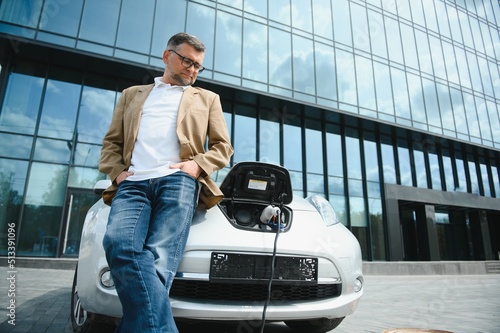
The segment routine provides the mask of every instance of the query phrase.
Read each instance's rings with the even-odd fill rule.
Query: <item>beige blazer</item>
[[[180,157],[181,161],[194,160],[203,170],[198,180],[202,184],[198,206],[205,208],[210,208],[219,202],[223,195],[216,183],[210,177],[211,173],[222,168],[228,164],[233,151],[230,141],[227,126],[223,114],[219,96],[212,92],[201,88],[189,87],[184,91],[180,104],[177,119],[177,134],[180,145]],[[134,146],[138,133],[140,120],[144,103],[155,84],[134,86],[124,90],[115,108],[111,123],[108,131],[104,138],[99,165],[99,170],[109,175],[113,184],[103,192],[104,203],[110,205],[118,187],[115,182],[116,177],[123,171],[129,169]],[[205,142],[208,149],[205,151]]]

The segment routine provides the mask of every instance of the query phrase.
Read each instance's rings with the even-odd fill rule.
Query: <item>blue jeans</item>
[[[197,201],[198,182],[188,174],[179,171],[173,174],[160,178],[141,181],[124,181],[120,184],[116,195],[112,203],[106,232],[103,241],[103,245],[116,289],[122,305],[123,315],[116,332],[136,332],[178,333],[173,317],[169,297],[170,288],[183,254]]]

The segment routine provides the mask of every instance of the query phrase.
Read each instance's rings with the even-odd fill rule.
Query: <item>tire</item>
[[[92,313],[88,312],[83,308],[82,304],[78,295],[77,276],[78,267],[76,267],[73,282],[71,300],[71,318],[72,328],[74,333],[110,333],[114,332],[115,326],[106,322],[98,321],[96,315]]]
[[[344,317],[340,318],[329,319],[325,318],[315,319],[309,320],[285,321],[285,324],[294,331],[298,332],[317,333],[325,333],[334,329],[343,321]]]

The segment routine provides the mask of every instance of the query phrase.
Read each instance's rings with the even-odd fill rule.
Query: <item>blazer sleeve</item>
[[[228,164],[233,153],[233,148],[230,142],[227,125],[223,113],[219,95],[215,94],[210,94],[212,98],[209,104],[209,113],[207,131],[207,151],[200,154],[196,154],[193,158],[202,169],[203,171],[203,176],[208,176],[214,172],[223,168]]]

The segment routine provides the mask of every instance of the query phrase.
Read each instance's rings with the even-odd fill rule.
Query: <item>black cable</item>
[[[269,305],[272,291],[271,292],[272,286],[272,282],[274,275],[274,269],[277,250],[277,242],[281,227],[281,218],[280,220],[281,211],[277,214],[278,216],[278,222],[276,234],[275,236],[273,252],[271,264],[271,272],[270,277],[268,283],[268,292],[267,299],[264,305],[262,316],[261,323],[260,333],[264,332],[266,313],[268,305]]]

